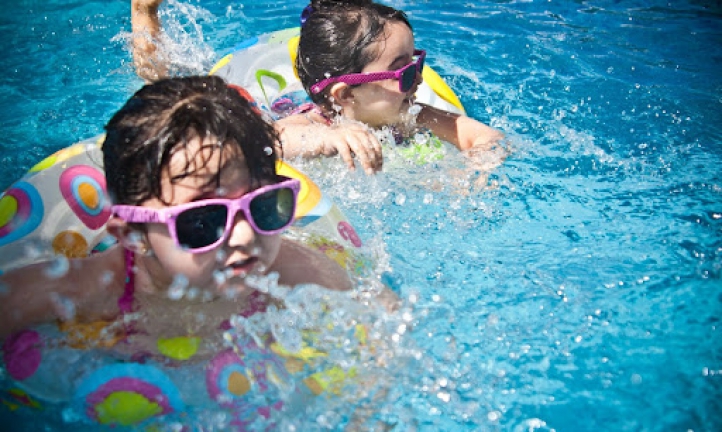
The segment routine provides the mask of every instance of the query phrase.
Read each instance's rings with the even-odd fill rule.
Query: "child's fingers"
[[[355,167],[353,153],[349,145],[345,141],[339,140],[335,146],[338,153],[342,159],[346,164],[351,171],[355,170]]]
[[[369,148],[373,155],[375,162],[375,166],[377,171],[382,169],[383,163],[383,154],[381,145],[376,136],[370,133],[367,133],[367,138],[369,141]]]
[[[361,165],[364,169],[366,173],[370,175],[381,169],[383,161],[381,156],[375,149],[368,134],[364,133],[357,134],[349,138],[349,145]]]

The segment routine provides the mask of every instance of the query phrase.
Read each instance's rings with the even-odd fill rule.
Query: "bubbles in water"
[[[319,426],[328,429],[334,429],[336,425],[340,423],[341,419],[340,414],[331,411],[327,411],[319,416],[317,416],[316,420]]]
[[[219,270],[215,270],[212,275],[213,277],[214,282],[216,286],[220,286],[227,282],[227,272],[225,271]]]
[[[277,313],[275,317],[269,315],[268,317],[271,325],[271,332],[273,335],[275,340],[288,351],[292,353],[298,353],[303,347],[302,335],[296,327],[295,322],[293,319],[293,312],[286,311],[282,311]]]
[[[60,255],[48,263],[48,265],[44,268],[43,272],[48,278],[55,279],[60,278],[66,275],[70,267],[70,263],[67,257]]]
[[[278,285],[279,276],[278,272],[272,272],[267,275],[250,275],[246,277],[245,281],[248,286],[265,293],[279,294],[278,289],[277,291]]]
[[[450,393],[446,392],[438,392],[437,394],[437,398],[441,400],[446,403],[447,403],[450,401],[451,397]]]
[[[200,290],[199,289],[195,287],[191,287],[191,288],[187,290],[186,297],[189,300],[194,300],[198,298],[200,294]]]
[[[397,206],[402,206],[405,204],[406,200],[406,195],[402,193],[397,193],[394,200],[394,204],[399,205]]]
[[[408,109],[408,114],[413,115],[411,116],[416,116],[421,112],[422,108],[420,105],[415,104],[411,104]]]
[[[421,145],[425,145],[428,143],[430,136],[428,133],[416,133],[413,138],[413,139],[417,144]]]
[[[216,187],[215,193],[217,196],[222,197],[226,196],[228,194],[228,190],[224,187],[218,187],[217,189]]]
[[[100,277],[99,282],[102,286],[107,286],[111,284],[113,282],[114,278],[114,274],[113,272],[108,270],[103,272]]]
[[[179,300],[183,298],[189,285],[189,281],[187,277],[183,275],[176,275],[168,289],[168,298],[175,300]]]
[[[216,262],[221,262],[221,263],[225,261],[227,257],[227,252],[221,248],[216,251],[215,258]]]
[[[57,293],[54,292],[50,294],[50,299],[54,307],[56,312],[61,319],[66,321],[71,320],[75,317],[76,309],[74,302],[68,298]]]
[[[45,248],[41,242],[37,240],[33,239],[32,241],[29,241],[23,244],[23,254],[31,261],[35,261],[39,259],[42,255]]]
[[[141,232],[137,231],[131,231],[128,236],[127,239],[130,247],[141,247],[143,243],[143,235]]]

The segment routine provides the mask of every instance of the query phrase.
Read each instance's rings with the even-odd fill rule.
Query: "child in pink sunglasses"
[[[306,119],[296,116],[286,121],[301,125],[311,122],[328,124],[338,116],[363,123],[373,129],[392,128],[396,144],[401,144],[420,129],[429,129],[435,135],[464,151],[480,152],[491,150],[503,136],[500,132],[474,119],[415,102],[414,95],[422,79],[421,75],[426,53],[416,48],[410,23],[402,11],[368,0],[312,0],[301,16],[302,25],[296,65],[300,80],[317,108],[309,111]],[[376,145],[366,149],[366,153],[374,153]],[[410,114],[411,105],[417,105],[416,111]]]
[[[414,95],[420,82],[426,53],[415,48],[411,25],[402,11],[368,0],[314,0],[303,10],[301,33],[296,66],[302,84],[312,101],[293,115],[277,120],[274,124],[280,135],[284,158],[331,156],[339,155],[350,169],[355,169],[355,160],[369,175],[383,168],[383,148],[374,131],[387,127],[392,131],[395,145],[404,145],[421,130],[430,132],[472,156],[498,150],[496,159],[502,159],[505,153],[496,145],[503,137],[502,133],[474,119],[415,102]],[[132,0],[133,46],[136,69],[139,75],[148,80],[167,75],[167,66],[156,43],[162,33],[157,9],[163,0]],[[416,105],[418,112],[409,115],[411,105]]]
[[[247,315],[264,310],[273,300],[246,284],[247,276],[277,273],[279,285],[317,284],[332,290],[350,290],[351,282],[346,271],[322,254],[279,235],[293,220],[299,181],[276,175],[276,132],[242,97],[217,76],[164,79],[143,87],[110,119],[102,152],[108,193],[114,205],[106,228],[119,242],[107,251],[72,261],[62,276],[46,271],[50,263],[39,263],[0,275],[0,339],[21,328],[61,318],[84,322],[119,319],[133,311],[142,316],[133,323],[133,334],[148,338],[159,332],[165,337],[186,336],[190,327],[194,334],[220,336],[219,323],[233,314]],[[177,301],[172,290],[180,286],[185,293],[196,292]],[[187,320],[198,315],[207,317],[190,325]]]

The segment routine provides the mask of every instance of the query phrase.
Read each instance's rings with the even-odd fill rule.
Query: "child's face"
[[[420,81],[420,77],[416,84],[406,93],[399,92],[399,82],[392,79],[363,84],[352,89],[354,96],[354,102],[349,109],[344,108],[344,114],[348,117],[365,123],[373,127],[379,127],[401,121],[400,113],[405,113],[408,109],[410,99],[414,94]],[[412,32],[405,24],[398,22],[389,22],[385,29],[385,37],[376,42],[373,48],[380,52],[380,57],[366,66],[361,72],[365,73],[397,70],[408,64],[413,60],[414,46],[414,38]]]
[[[216,248],[207,252],[194,254],[180,249],[172,239],[165,224],[147,224],[147,238],[153,251],[153,260],[148,267],[156,286],[168,286],[176,274],[185,276],[191,286],[220,293],[230,286],[242,287],[243,277],[248,274],[264,274],[272,266],[279,252],[281,241],[280,235],[261,235],[255,232],[242,212],[238,212],[226,240]],[[198,138],[188,146],[188,151],[179,151],[172,156],[169,169],[163,172],[162,185],[163,199],[172,205],[178,205],[200,200],[216,198],[238,198],[251,191],[251,182],[245,159],[240,149],[226,145],[221,152],[210,138],[203,143],[208,147],[202,149]],[[168,207],[156,198],[142,203],[144,207],[159,208]],[[171,184],[170,177],[189,171],[193,173]],[[215,184],[214,177],[220,172],[220,185]]]

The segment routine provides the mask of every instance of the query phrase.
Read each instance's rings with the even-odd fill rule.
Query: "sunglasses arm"
[[[146,208],[138,206],[131,206],[117,205],[111,207],[111,210],[114,215],[127,222],[140,223],[165,223],[166,218],[164,217],[162,212],[158,210]]]

